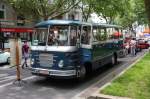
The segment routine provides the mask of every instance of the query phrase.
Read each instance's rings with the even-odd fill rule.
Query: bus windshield
[[[46,45],[46,41],[48,33],[48,29],[46,28],[40,28],[36,29],[36,31],[33,36],[33,40],[32,45],[35,46],[39,46],[37,45],[41,46],[45,46]]]
[[[48,29],[37,29],[35,34],[34,35],[34,40],[33,45],[40,46],[45,46],[47,44],[49,46],[76,46],[77,42],[77,41],[80,37],[79,38],[80,34],[80,30],[78,30],[77,26],[70,26],[66,25],[68,26],[50,26],[50,28]]]
[[[49,30],[48,40],[47,44],[49,45],[47,46],[55,46],[55,45],[59,46],[63,46],[68,45],[68,40],[69,26],[51,26]]]

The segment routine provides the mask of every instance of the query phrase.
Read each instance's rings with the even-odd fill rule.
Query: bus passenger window
[[[75,46],[77,41],[77,35],[75,34],[77,34],[75,30],[72,30],[70,36],[70,44],[71,46]]]

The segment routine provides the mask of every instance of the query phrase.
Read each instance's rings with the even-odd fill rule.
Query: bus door
[[[81,29],[81,55],[82,59],[81,57],[82,63],[89,62],[91,62],[92,57],[91,48],[92,48],[91,43],[91,36],[92,26],[90,25],[83,25]]]

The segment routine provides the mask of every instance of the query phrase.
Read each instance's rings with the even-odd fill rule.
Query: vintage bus
[[[121,45],[121,39],[115,39],[112,37],[113,33],[112,31],[119,29],[119,27],[114,25],[92,24],[78,21],[60,20],[49,20],[47,21],[41,22],[36,25],[35,28],[36,31],[33,36],[33,40],[31,50],[31,60],[32,74],[41,76],[52,77],[72,78],[76,78],[81,79],[85,77],[85,75],[102,66],[109,63],[113,64],[113,65],[117,63],[118,52],[119,52],[123,49],[119,46],[119,42]],[[106,33],[109,32],[111,33]]]

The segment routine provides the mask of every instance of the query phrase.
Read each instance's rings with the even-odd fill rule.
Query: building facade
[[[16,35],[20,37],[21,37],[22,40],[31,40],[32,38],[32,37],[31,33],[33,32],[33,28],[32,27],[34,26],[33,23],[29,23],[25,22],[26,21],[18,16],[17,15],[11,6],[12,5],[10,5],[6,2],[1,0],[0,3],[0,49],[3,49],[8,47],[8,41],[10,37],[14,37]]]

